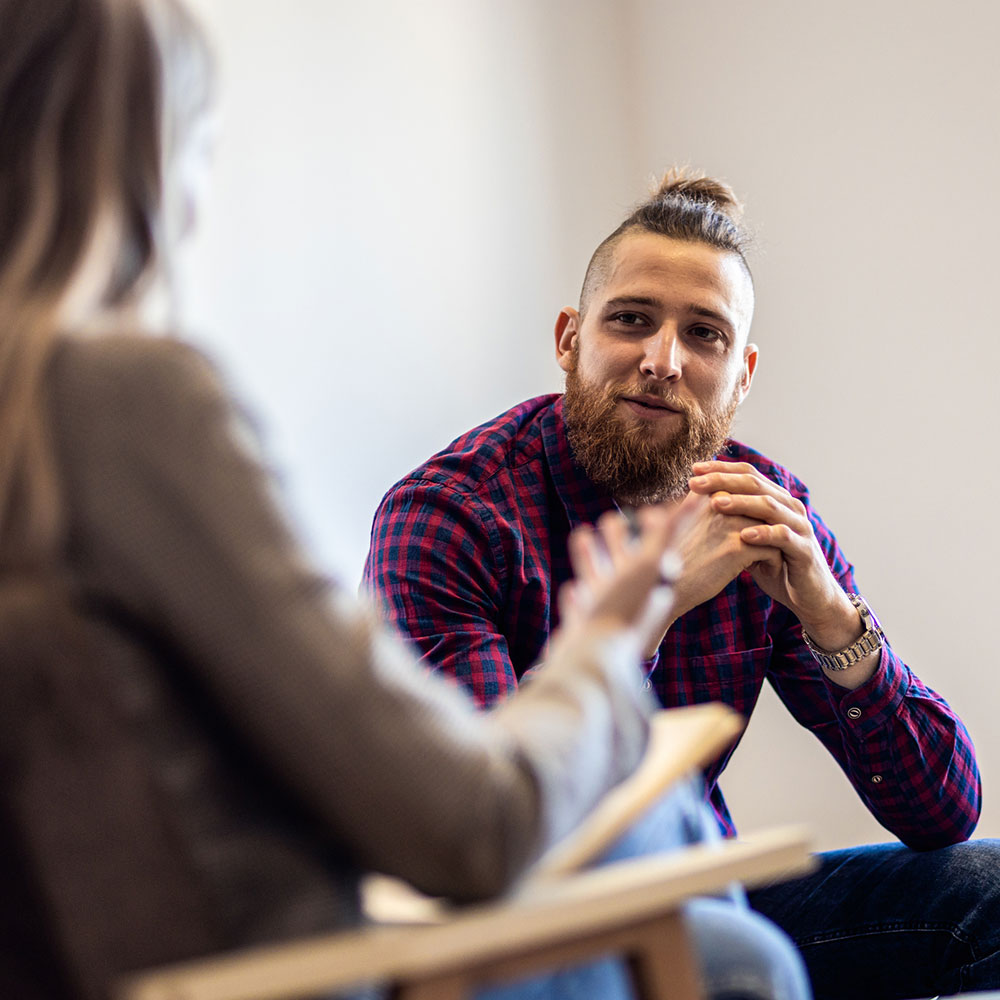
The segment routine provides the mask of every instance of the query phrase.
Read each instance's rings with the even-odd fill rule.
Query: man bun
[[[744,207],[728,184],[718,179],[709,177],[703,172],[682,166],[675,166],[668,169],[652,191],[650,201],[659,201],[677,197],[683,197],[695,202],[704,203],[728,218],[737,226],[742,222]]]
[[[650,198],[638,205],[610,239],[616,239],[625,232],[637,228],[670,238],[701,243],[738,254],[746,266],[745,255],[752,242],[751,235],[742,223],[743,206],[728,183],[685,167],[671,167],[663,176]]]
[[[736,255],[753,282],[746,255],[752,244],[751,233],[742,223],[743,205],[727,183],[686,167],[672,167],[665,172],[647,200],[643,202],[597,247],[588,266],[580,296],[580,312],[585,313],[596,288],[606,280],[615,246],[630,232],[643,231],[668,238],[707,245]]]

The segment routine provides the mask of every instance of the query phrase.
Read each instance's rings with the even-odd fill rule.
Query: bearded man
[[[666,707],[721,700],[748,717],[766,679],[796,719],[824,743],[876,819],[901,842],[821,854],[818,874],[751,893],[751,904],[784,928],[801,948],[817,997],[904,998],[1000,987],[1000,841],[966,842],[979,818],[980,781],[970,737],[953,711],[894,654],[833,535],[812,508],[806,487],[786,469],[727,436],[733,415],[751,387],[759,353],[748,339],[755,297],[740,206],[726,184],[676,171],[594,251],[577,308],[563,308],[555,324],[556,356],[566,375],[566,394],[529,400],[462,436],[390,489],[376,514],[365,580],[397,627],[415,643],[429,667],[453,675],[486,707],[512,692],[541,659],[558,617],[557,590],[570,576],[566,545],[571,528],[593,522],[607,510],[665,501],[689,507],[681,576],[661,639],[646,651],[647,686]],[[723,833],[736,833],[717,781],[732,750],[706,771],[707,796]]]

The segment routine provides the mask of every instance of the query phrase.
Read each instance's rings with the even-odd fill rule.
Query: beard
[[[618,502],[634,506],[679,499],[686,495],[694,463],[713,459],[726,443],[739,399],[738,383],[727,403],[715,411],[707,411],[656,384],[640,384],[612,389],[601,389],[585,384],[578,371],[575,353],[571,368],[567,371],[564,401],[564,415],[569,443],[574,457],[592,481],[608,490]],[[642,394],[657,396],[679,411],[682,426],[667,440],[661,440],[639,421],[626,419],[616,408],[620,397]]]

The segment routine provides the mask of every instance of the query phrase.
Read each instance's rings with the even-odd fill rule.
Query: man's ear
[[[579,335],[580,317],[578,311],[571,307],[564,307],[558,315],[555,326],[556,354],[557,363],[566,372],[571,366],[571,356],[575,349]]]
[[[752,343],[748,343],[745,348],[743,354],[743,367],[740,382],[740,401],[742,401],[749,391],[756,368],[758,357],[758,346]]]

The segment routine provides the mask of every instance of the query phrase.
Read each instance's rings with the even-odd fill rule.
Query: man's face
[[[568,436],[576,458],[591,477],[624,503],[643,503],[684,495],[692,463],[715,456],[727,437],[734,412],[749,388],[757,358],[756,346],[746,343],[754,304],[751,281],[737,255],[699,243],[676,240],[641,231],[627,234],[615,245],[605,280],[593,290],[583,317],[573,308],[563,309],[556,324],[557,360],[567,374],[565,408]]]

